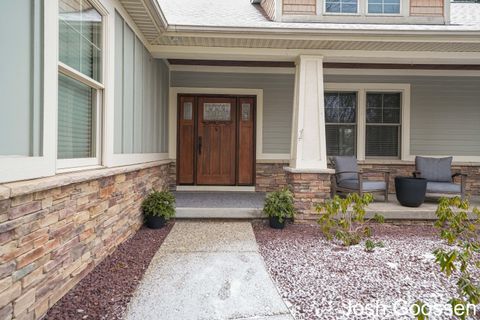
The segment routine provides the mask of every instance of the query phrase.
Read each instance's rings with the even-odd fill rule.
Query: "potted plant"
[[[175,197],[170,191],[166,190],[162,191],[158,191],[154,189],[144,200],[142,204],[142,209],[146,222],[147,227],[154,229],[158,229],[163,227],[167,221],[175,215]]]
[[[285,225],[285,220],[289,218],[293,218],[295,213],[293,195],[291,191],[287,188],[283,188],[283,189],[267,194],[263,211],[265,215],[269,218],[269,223],[271,228],[278,229],[283,229]]]

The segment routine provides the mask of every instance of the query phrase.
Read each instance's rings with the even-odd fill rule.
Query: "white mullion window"
[[[410,160],[410,84],[356,83],[325,83],[325,129],[327,149],[327,156],[355,155],[359,160],[372,159],[395,159]]]
[[[367,4],[368,10],[368,14],[377,14],[396,15],[400,14],[401,8],[401,1],[399,0],[368,0],[368,6]]]
[[[359,1],[357,0],[325,0],[325,13],[328,14],[345,14],[347,15],[358,14],[359,10],[358,9]]]
[[[103,17],[101,11],[88,0],[71,1],[65,0],[59,0],[59,54],[57,138],[57,168],[61,169],[99,165],[101,161],[101,132],[103,96],[103,55],[102,42],[104,30],[103,23]]]
[[[400,158],[401,146],[401,135],[402,113],[401,107],[402,103],[402,94],[399,92],[374,92],[368,91],[366,94],[366,117],[365,156],[376,158]]]

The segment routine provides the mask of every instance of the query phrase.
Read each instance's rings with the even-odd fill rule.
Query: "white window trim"
[[[366,134],[366,96],[367,92],[398,92],[402,93],[401,117],[401,135],[400,156],[399,160],[410,160],[414,157],[410,153],[410,104],[411,88],[410,84],[382,83],[326,83],[324,89],[326,91],[351,92],[357,92],[358,99],[357,112],[357,160],[366,160],[365,152]],[[380,157],[377,159],[388,160],[387,158]],[[368,160],[372,160],[376,158],[369,157]]]
[[[21,156],[4,156],[0,157],[0,183],[21,180],[50,176],[55,173],[56,141],[56,116],[58,78],[58,74],[49,70],[56,70],[58,61],[58,4],[56,0],[51,1],[44,1],[43,13],[44,11],[43,20],[44,31],[43,38],[43,97],[42,106],[43,110],[42,133],[42,156],[35,157]]]
[[[62,74],[70,78],[80,82],[96,90],[95,98],[94,115],[95,122],[94,127],[94,141],[95,157],[86,158],[59,159],[57,154],[56,166],[57,172],[62,172],[66,170],[73,170],[77,168],[82,171],[85,167],[97,166],[100,165],[102,160],[103,127],[104,115],[103,111],[105,104],[104,93],[105,85],[71,67],[62,62],[58,58],[58,74]],[[88,0],[99,13],[102,17],[102,45],[101,78],[105,82],[106,66],[105,68],[107,43],[106,39],[108,30],[107,23],[109,12],[99,0]],[[58,114],[58,100],[57,102],[57,116]],[[58,131],[55,139],[58,140]],[[57,4],[58,7],[58,0],[56,0]]]
[[[210,88],[188,87],[171,87],[169,94],[169,159],[176,159],[177,141],[177,122],[178,94],[221,94],[244,95],[252,95],[256,96],[256,160],[282,160],[290,158],[290,154],[271,154],[263,152],[263,89],[250,89],[228,88]]]

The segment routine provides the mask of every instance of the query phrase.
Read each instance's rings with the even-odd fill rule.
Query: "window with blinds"
[[[59,60],[72,68],[97,81],[101,81],[101,59],[102,55],[101,46],[101,39],[102,17],[98,11],[87,0],[59,0]]]
[[[356,134],[357,128],[356,121],[357,115],[357,92],[325,92],[325,112],[326,132],[327,156],[348,155],[356,155]]]
[[[59,167],[90,165],[99,163],[97,147],[99,116],[99,104],[102,88],[102,51],[101,47],[102,31],[102,16],[88,0],[59,0],[59,65],[58,108],[58,137],[57,158],[66,164],[65,160],[76,160]]]
[[[365,155],[368,157],[389,157],[398,158],[400,155],[400,142],[401,120],[401,93],[383,93],[367,92],[366,99],[366,144]]]
[[[95,157],[94,139],[95,133],[95,126],[92,124],[95,123],[95,100],[96,91],[84,84],[61,74],[59,75],[58,118],[58,159],[87,158]]]

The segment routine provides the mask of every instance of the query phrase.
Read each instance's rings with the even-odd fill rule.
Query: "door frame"
[[[235,129],[236,133],[235,142],[235,183],[233,186],[256,186],[256,170],[257,148],[257,117],[258,113],[257,109],[258,101],[258,94],[216,94],[208,93],[204,94],[200,93],[177,93],[176,100],[176,169],[176,176],[177,186],[178,184],[180,171],[179,173],[180,150],[179,146],[180,142],[180,115],[181,108],[179,108],[181,99],[183,97],[187,97],[194,98],[193,114],[194,132],[194,145],[195,147],[193,159],[194,163],[193,168],[193,184],[180,184],[183,186],[204,186],[197,184],[197,175],[198,155],[196,141],[198,141],[198,97],[229,98],[235,98],[236,102],[235,110],[236,114],[236,120]],[[239,152],[238,148],[239,142],[239,129],[240,131],[239,121],[241,121],[241,117],[239,117],[240,108],[239,107],[239,98],[249,98],[253,99],[253,138],[252,175],[252,184],[238,184],[239,170]]]

